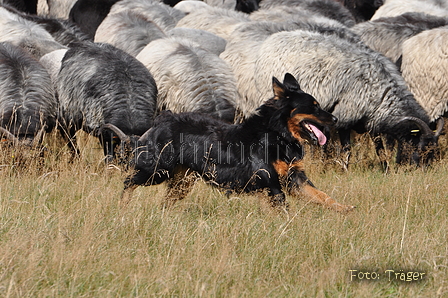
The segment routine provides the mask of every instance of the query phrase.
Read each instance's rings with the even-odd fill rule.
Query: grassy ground
[[[313,297],[448,297],[448,202],[448,162],[443,155],[428,170],[394,168],[385,174],[372,150],[363,148],[370,143],[362,139],[363,146],[356,147],[349,170],[343,170],[338,159],[325,161],[311,153],[307,159],[307,173],[316,186],[342,203],[357,205],[357,209],[349,215],[342,215],[290,196],[290,214],[282,214],[270,209],[264,198],[254,195],[236,195],[229,198],[199,181],[188,198],[168,210],[161,209],[165,186],[138,187],[130,204],[125,209],[118,206],[124,174],[118,167],[103,165],[101,151],[95,140],[86,139],[80,158],[71,162],[67,150],[55,145],[41,157],[40,152],[15,150],[2,145],[0,152],[0,297]]]

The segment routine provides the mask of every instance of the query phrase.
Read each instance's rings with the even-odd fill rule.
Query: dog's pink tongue
[[[313,132],[316,136],[318,139],[319,145],[323,146],[326,143],[327,139],[326,137],[318,128],[311,124],[309,124]]]

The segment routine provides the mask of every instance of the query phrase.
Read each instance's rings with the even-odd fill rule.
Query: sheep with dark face
[[[204,0],[204,2],[211,6],[217,7],[238,11],[249,14],[259,9],[260,4],[261,0]]]
[[[187,40],[167,38],[156,40],[150,43],[137,55],[137,59],[141,61],[152,73],[158,86],[158,110],[170,109],[174,112],[202,112],[230,122],[234,121],[237,91],[235,78],[229,66],[215,54],[201,48]]]
[[[2,0],[0,3],[5,4],[14,8],[20,11],[31,14],[36,14],[37,12],[37,5],[38,1],[36,0]]]
[[[92,40],[94,39],[95,33],[98,27],[104,19],[108,14],[111,8],[118,0],[79,0],[71,7],[69,14],[69,20],[79,26],[82,32],[83,32]]]
[[[195,0],[163,0],[162,2],[176,8],[180,9],[188,14],[194,10],[194,9],[206,6],[210,6],[228,9],[238,11],[249,14],[259,9],[259,5],[261,0],[205,0],[204,2]]]
[[[384,0],[335,0],[341,3],[354,15],[356,21],[359,22],[370,20],[373,15],[379,7],[384,4]]]
[[[300,79],[305,91],[315,96],[324,110],[332,113],[339,119],[336,126],[340,134],[342,144],[346,147],[350,142],[350,130],[360,133],[368,132],[374,135],[384,134],[398,140],[400,144],[410,143],[414,151],[408,156],[397,156],[399,162],[408,157],[418,163],[421,157],[419,153],[431,143],[437,143],[437,137],[429,128],[429,117],[409,91],[403,78],[396,67],[389,59],[365,46],[361,46],[335,35],[325,35],[320,33],[301,30],[279,32],[271,35],[258,45],[258,51],[252,54],[256,57],[252,72],[246,75],[248,81],[254,81],[253,92],[239,94],[255,103],[258,98],[263,98],[269,94],[268,84],[270,76],[290,72]],[[220,55],[235,69],[241,65],[240,57],[234,58],[238,51],[234,48],[232,56]],[[241,41],[240,45],[229,43],[224,53],[230,53],[232,47],[245,48],[247,42]],[[411,133],[414,128],[421,132],[416,140]]]
[[[44,67],[40,64],[29,54],[18,47],[6,42],[0,42],[0,135],[1,135],[13,140],[21,140],[28,144],[36,144],[39,142],[43,132],[49,132],[54,128],[56,121],[57,103],[53,86],[49,75]]]
[[[371,48],[376,51],[381,53],[395,62],[398,60],[402,53],[402,45],[404,41],[417,34],[425,30],[448,25],[448,17],[442,17],[434,16],[423,13],[410,12],[396,17],[382,18],[371,21],[360,23],[351,28],[352,31],[359,35],[362,41]]]
[[[105,155],[109,157],[113,154],[117,145],[109,131],[100,132],[100,128],[107,123],[113,124],[129,135],[135,134],[140,135],[151,127],[155,113],[157,90],[155,82],[150,72],[140,62],[130,55],[108,44],[78,43],[72,45],[65,54],[62,60],[60,70],[56,77],[56,88],[59,98],[59,118],[69,137],[74,138],[76,131],[81,129],[100,138],[103,146]]]

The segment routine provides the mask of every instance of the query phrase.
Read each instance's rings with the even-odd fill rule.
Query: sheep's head
[[[16,145],[20,145],[30,147],[35,147],[39,144],[41,143],[44,134],[46,130],[46,125],[44,125],[38,130],[37,134],[29,133],[21,133],[15,132],[18,134],[13,133],[9,130],[5,128],[0,126],[0,139],[8,140],[8,141],[12,142],[12,144]]]
[[[146,140],[150,129],[141,136],[135,135],[126,135],[123,131],[113,124],[108,123],[103,125],[99,131],[99,133],[104,140],[108,140],[113,143],[119,142],[121,144],[118,148],[119,152],[114,152],[119,159],[119,163],[123,163],[129,166],[133,166],[135,162],[135,157],[139,155],[140,148],[146,148]]]
[[[434,159],[438,144],[438,140],[444,126],[444,122],[441,117],[437,122],[435,131],[432,130],[427,123],[420,119],[415,117],[403,117],[400,122],[404,128],[399,130],[406,131],[400,139],[401,142],[398,150],[396,162],[399,164],[409,163],[424,166],[429,164]]]

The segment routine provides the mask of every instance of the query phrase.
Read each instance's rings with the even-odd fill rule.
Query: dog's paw
[[[332,209],[338,212],[343,213],[348,213],[352,211],[357,207],[355,206],[349,205],[345,205],[337,203],[335,203],[331,206],[331,210]]]

